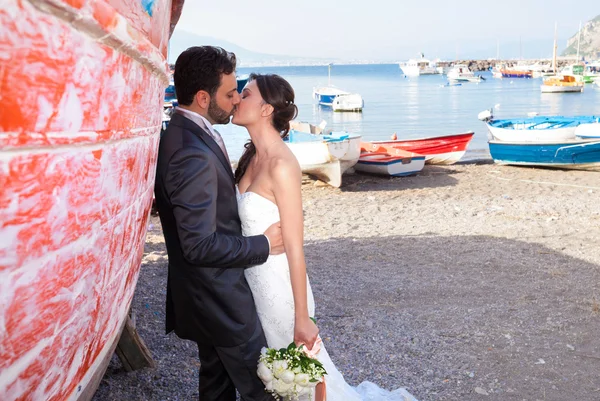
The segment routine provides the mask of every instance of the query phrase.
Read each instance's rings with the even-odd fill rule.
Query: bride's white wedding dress
[[[245,275],[253,294],[257,310],[269,347],[278,348],[285,348],[293,341],[294,327],[294,304],[288,263],[286,254],[270,256],[265,264],[246,269]],[[331,360],[323,343],[317,357],[325,367],[327,374],[325,378],[327,391],[327,401],[356,401],[360,400],[379,401],[417,401],[414,397],[404,389],[400,388],[392,392],[382,389],[370,382],[364,382],[355,388],[348,385]],[[262,234],[269,226],[280,220],[278,208],[276,204],[254,192],[247,192],[243,194],[238,193],[238,201],[239,215],[241,220],[243,235],[249,236]],[[308,281],[307,289],[309,314],[314,317],[315,305],[312,290]]]

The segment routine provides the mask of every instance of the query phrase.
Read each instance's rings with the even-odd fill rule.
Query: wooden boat
[[[374,146],[388,146],[419,154],[424,155],[427,164],[441,164],[446,165],[453,164],[460,160],[465,153],[468,145],[473,137],[474,132],[467,132],[467,133],[416,139],[381,141],[374,141],[370,143]],[[377,150],[374,148],[366,150]]]
[[[591,169],[595,170],[600,168],[600,140],[596,139],[572,139],[574,140],[547,142],[521,142],[489,141],[489,147],[491,156],[496,163],[503,164],[548,167],[574,169]]]
[[[600,116],[538,116],[526,118],[512,119],[494,119],[490,112],[489,114],[490,118],[484,118],[489,132],[489,139],[512,142],[538,142],[557,141],[574,139],[581,133],[587,132],[591,127],[587,127],[591,124],[597,124],[600,119]]]
[[[578,81],[574,76],[570,75],[563,75],[561,76],[553,76],[546,78],[540,87],[542,93],[579,93],[583,92],[584,88],[584,81]]]
[[[403,150],[398,148],[374,145],[373,143],[361,143],[361,155],[355,167],[356,171],[388,176],[407,176],[416,174],[422,170],[425,164],[425,156]]]
[[[342,177],[343,173],[356,164],[360,156],[360,150],[361,136],[344,132],[334,132],[324,135],[299,131],[292,129],[286,142],[288,146],[297,158],[303,173],[314,176],[320,180],[334,187],[340,187],[342,183]]]
[[[139,272],[150,211],[165,89],[170,84],[166,59],[169,36],[181,12],[183,0],[128,1],[110,0],[8,0],[0,9],[0,86],[14,88],[9,107],[0,108],[0,285],[0,397],[2,401],[25,400],[90,400],[112,355],[129,310]],[[1,103],[8,104],[7,91],[1,91]]]

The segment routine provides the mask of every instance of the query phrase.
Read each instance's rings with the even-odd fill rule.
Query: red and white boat
[[[460,160],[465,153],[468,145],[473,137],[474,132],[468,132],[466,133],[417,139],[380,141],[374,141],[370,143],[374,146],[378,146],[382,145],[402,149],[409,152],[425,155],[427,164],[441,164],[446,165],[453,164]]]
[[[6,0],[0,9],[0,195],[0,397],[3,401],[26,400],[90,400],[112,355],[130,307],[140,267],[151,204],[165,88],[170,83],[166,59],[170,34],[181,12],[184,0]]]
[[[367,142],[361,143],[361,154],[358,163],[353,167],[358,171],[387,176],[407,176],[416,174],[424,168],[425,160],[425,156],[403,150],[398,148],[388,147]]]

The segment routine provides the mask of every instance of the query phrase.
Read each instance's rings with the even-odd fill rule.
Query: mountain
[[[593,19],[587,22],[583,27],[581,31],[581,39],[579,47],[580,47],[579,52],[580,56],[595,59],[600,58],[600,14]],[[566,50],[561,54],[564,56],[575,56],[577,52],[579,32],[568,40]]]
[[[310,58],[285,55],[275,55],[256,52],[249,50],[230,42],[212,37],[202,36],[182,30],[176,29],[171,37],[169,47],[169,62],[174,63],[179,55],[188,48],[193,46],[208,45],[218,46],[235,53],[238,61],[238,67],[283,65],[303,65],[324,64],[337,61],[317,58]]]

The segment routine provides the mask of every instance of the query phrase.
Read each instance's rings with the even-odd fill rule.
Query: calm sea
[[[499,118],[509,118],[526,117],[528,112],[537,112],[541,115],[583,115],[600,114],[600,87],[587,84],[583,94],[541,94],[540,89],[541,79],[494,79],[489,72],[478,73],[487,79],[479,84],[465,82],[460,86],[444,86],[448,79],[440,75],[405,78],[397,64],[380,64],[376,65],[332,65],[331,83],[341,89],[362,94],[365,104],[363,113],[334,113],[328,108],[318,106],[312,96],[314,86],[327,85],[327,66],[240,68],[238,74],[247,74],[251,72],[279,74],[289,81],[294,88],[299,112],[299,120],[318,124],[324,119],[332,129],[361,134],[365,140],[386,140],[395,132],[400,139],[474,131],[475,135],[466,157],[476,158],[487,155],[487,133],[485,125],[477,119],[477,113],[495,106],[494,114]],[[223,135],[232,159],[238,159],[248,135],[245,129],[230,125],[217,127]]]

